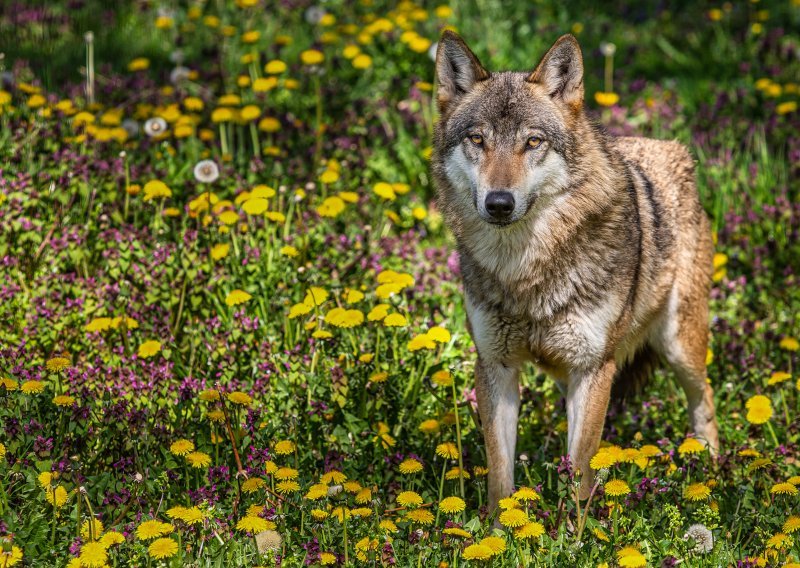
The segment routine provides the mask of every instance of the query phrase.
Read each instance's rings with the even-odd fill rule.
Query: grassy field
[[[446,4],[237,0],[123,2],[16,0],[0,8],[0,567],[251,566],[800,566],[800,290],[800,1],[709,3],[688,2],[584,2],[471,0]],[[486,510],[486,462],[471,383],[476,353],[466,330],[457,254],[434,204],[428,162],[435,114],[432,49],[445,26],[460,31],[489,69],[531,69],[559,34],[573,32],[583,45],[588,109],[611,133],[679,139],[696,155],[700,194],[714,226],[715,264],[708,374],[716,396],[723,450],[715,460],[688,433],[685,400],[669,372],[659,372],[643,394],[610,412],[596,464],[600,483],[589,503],[576,502],[576,478],[567,461],[565,404],[551,381],[531,368],[525,376],[514,495],[497,518]]]

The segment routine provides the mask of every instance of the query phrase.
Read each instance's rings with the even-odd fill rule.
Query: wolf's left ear
[[[475,83],[489,78],[489,73],[459,35],[447,29],[443,34],[438,44],[436,58],[436,74],[438,82],[438,94],[437,98],[440,112],[444,113],[448,105],[471,90]]]
[[[541,84],[551,97],[577,109],[582,105],[584,96],[582,55],[580,47],[575,37],[569,34],[560,37],[545,55],[536,68],[528,77],[527,81],[536,84]]]

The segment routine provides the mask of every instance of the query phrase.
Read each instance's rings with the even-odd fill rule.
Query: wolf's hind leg
[[[699,285],[693,289],[683,290],[676,284],[667,307],[666,320],[662,329],[660,345],[663,356],[675,372],[677,378],[687,397],[690,425],[697,438],[707,445],[712,455],[717,455],[719,448],[718,429],[713,398],[713,388],[707,383],[706,362],[708,339],[708,287]]]
[[[519,368],[494,361],[485,361],[479,357],[476,367],[476,392],[479,410],[486,447],[489,472],[488,477],[489,490],[488,503],[490,512],[497,508],[499,500],[510,495],[514,487],[514,462],[520,399],[519,394]]]

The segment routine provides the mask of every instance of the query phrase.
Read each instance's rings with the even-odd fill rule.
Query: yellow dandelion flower
[[[426,334],[420,334],[411,339],[408,343],[407,347],[409,351],[414,352],[419,350],[424,349],[432,350],[436,348],[435,342]]]
[[[281,467],[274,472],[274,477],[279,480],[284,480],[297,479],[299,475],[299,471],[296,469],[288,467]]]
[[[372,491],[367,488],[359,490],[354,499],[356,503],[361,504],[365,504],[372,500]]]
[[[322,498],[328,496],[328,485],[320,483],[311,486],[307,492],[304,498],[314,501]]]
[[[782,531],[785,533],[790,534],[794,532],[800,531],[800,516],[790,516],[785,522],[782,527]]]
[[[380,304],[376,306],[368,313],[367,318],[370,321],[380,321],[384,319],[388,315],[388,311],[391,307],[387,304]]]
[[[383,324],[387,327],[403,327],[407,325],[407,320],[402,314],[395,313],[387,315],[384,319]]]
[[[347,478],[345,474],[337,470],[333,469],[320,476],[320,482],[326,484],[332,484],[330,483],[340,484],[344,482]]]
[[[609,107],[613,106],[619,102],[619,95],[615,93],[611,92],[596,92],[594,95],[595,100],[600,106]]]
[[[329,552],[321,552],[319,556],[319,560],[321,565],[332,565],[337,563],[337,556]]]
[[[777,533],[769,538],[766,543],[767,548],[775,549],[778,550],[790,547],[793,543],[793,538],[783,533]]]
[[[434,522],[435,518],[433,514],[426,509],[416,509],[406,512],[404,519],[411,521],[412,523],[421,525],[425,526],[430,525]]]
[[[58,395],[52,399],[53,403],[58,406],[63,407],[69,406],[73,406],[77,404],[76,398],[72,396],[66,395]]]
[[[141,358],[148,358],[153,356],[160,352],[162,346],[160,342],[155,340],[148,340],[141,344],[138,349],[138,356]]]
[[[454,443],[450,442],[446,442],[439,444],[436,448],[436,454],[443,458],[448,459],[457,459],[459,455],[458,448]]]
[[[463,477],[465,479],[470,479],[470,474],[466,470],[462,470],[458,467],[454,467],[447,471],[445,475],[446,480],[450,480],[459,479],[459,477]]]
[[[607,533],[597,526],[594,530],[593,528],[593,533],[598,540],[602,541],[607,543],[611,541]]]
[[[604,486],[606,495],[614,497],[628,494],[631,490],[627,482],[623,480],[617,479],[613,479],[606,482]]]
[[[521,487],[513,494],[513,498],[519,501],[536,501],[541,498],[539,494],[533,489],[528,487]]]
[[[798,351],[800,348],[800,342],[793,337],[788,337],[788,336],[780,340],[779,347],[785,350],[792,351]]]
[[[617,560],[620,567],[631,568],[640,568],[646,566],[646,559],[639,550],[633,547],[625,547],[617,552]]]
[[[116,531],[112,530],[102,536],[99,542],[103,545],[106,549],[112,546],[124,543],[126,539],[124,535]]]
[[[466,539],[472,538],[472,534],[459,527],[451,527],[443,529],[442,533],[449,536],[454,536]]]
[[[401,507],[418,506],[422,504],[423,500],[421,496],[417,493],[413,491],[404,491],[397,495],[396,501]]]
[[[256,516],[245,516],[236,524],[236,529],[245,532],[258,533],[269,529],[270,525],[267,520]]]
[[[157,559],[170,558],[178,552],[178,543],[171,538],[159,538],[151,543],[148,548],[149,555]]]
[[[22,383],[20,387],[20,391],[26,394],[37,394],[43,392],[45,386],[43,382],[35,380],[29,380]]]
[[[277,455],[288,455],[293,453],[296,449],[296,445],[292,441],[288,440],[283,440],[276,443],[273,447],[273,452]]]
[[[700,453],[706,450],[705,445],[699,440],[695,438],[688,438],[679,446],[678,451],[681,456],[695,454]]]
[[[62,507],[66,502],[68,498],[68,494],[64,487],[59,485],[54,488],[49,486],[45,488],[45,497],[48,502],[57,509]]]
[[[82,522],[81,529],[80,533],[82,538],[88,542],[93,535],[95,540],[98,539],[103,532],[104,528],[103,524],[100,520],[96,519],[91,519],[91,526],[89,520]]]
[[[777,483],[771,487],[770,492],[775,495],[797,495],[800,491],[793,484],[786,482]]]
[[[247,406],[252,403],[252,397],[246,393],[239,391],[233,391],[227,395],[227,399],[231,402],[238,405]]]
[[[770,386],[775,384],[779,384],[788,380],[792,379],[792,375],[788,373],[779,371],[773,373],[768,380],[768,385]]]
[[[288,481],[283,481],[276,484],[276,490],[278,493],[285,494],[294,493],[300,490],[300,485],[296,481],[286,480]]]
[[[318,65],[324,61],[324,54],[318,50],[312,49],[301,52],[300,56],[301,62],[305,65]]]
[[[148,540],[170,534],[174,529],[173,525],[159,521],[155,519],[142,522],[137,528],[135,532],[136,537],[141,540]]]
[[[461,556],[466,560],[481,560],[479,561],[487,560],[493,556],[493,551],[487,546],[480,544],[473,544],[466,547]]]
[[[455,496],[445,498],[441,500],[439,504],[439,510],[446,514],[460,513],[465,510],[466,505],[463,499],[459,497]]]
[[[487,536],[481,540],[479,544],[483,545],[487,547],[492,551],[492,556],[500,554],[506,550],[506,541],[502,538],[495,536]]]
[[[144,201],[148,201],[156,199],[167,198],[172,197],[172,191],[165,183],[158,180],[151,180],[145,184],[143,189],[144,193]]]
[[[423,466],[421,462],[412,458],[408,458],[399,464],[398,468],[400,472],[405,475],[415,474],[423,470]]]
[[[335,218],[345,210],[345,202],[339,197],[333,196],[325,199],[321,205],[316,210],[320,217]]]
[[[106,548],[101,542],[89,542],[82,545],[79,557],[80,561],[82,567],[91,568],[101,568],[105,566],[108,559]]]
[[[440,370],[432,375],[431,380],[435,384],[441,387],[449,387],[453,385],[453,378],[450,372],[446,370]]]
[[[513,508],[502,512],[498,519],[503,526],[511,528],[517,528],[527,524],[529,521],[528,515],[523,509]]]
[[[610,467],[617,463],[617,457],[601,448],[590,461],[590,465],[591,469],[596,470],[605,469]]]
[[[420,431],[426,434],[433,434],[438,433],[440,429],[440,424],[438,420],[433,419],[429,419],[423,421],[419,426]]]
[[[773,411],[770,399],[763,395],[755,395],[747,401],[746,406],[748,410],[746,417],[747,421],[753,424],[762,424],[767,422],[773,415]]]
[[[178,456],[184,456],[195,450],[195,446],[194,443],[188,440],[184,439],[179,439],[171,444],[169,449],[172,454]]]
[[[690,501],[699,501],[707,499],[710,496],[711,492],[710,488],[706,485],[702,483],[693,483],[685,488],[682,496]]]
[[[235,306],[249,301],[252,297],[248,292],[237,289],[230,292],[225,299],[225,303],[229,306]]]
[[[514,533],[514,537],[517,539],[522,539],[537,538],[543,535],[545,531],[543,526],[540,522],[532,521],[534,522],[529,522],[518,528]]]
[[[47,370],[51,372],[58,372],[62,371],[67,368],[70,364],[70,360],[65,357],[54,357],[47,360],[45,365]]]
[[[211,459],[210,455],[203,452],[198,452],[197,451],[188,453],[185,457],[190,466],[197,469],[209,467],[211,464]]]

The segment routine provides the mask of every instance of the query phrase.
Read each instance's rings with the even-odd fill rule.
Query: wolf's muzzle
[[[485,201],[485,207],[487,212],[491,217],[493,221],[501,222],[508,220],[514,211],[515,205],[514,195],[507,191],[492,191],[487,194]]]

